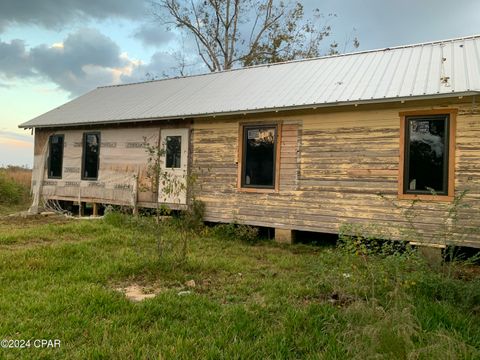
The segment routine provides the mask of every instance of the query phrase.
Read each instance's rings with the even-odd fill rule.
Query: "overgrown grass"
[[[27,168],[10,165],[4,167],[0,167],[0,174],[2,174],[8,179],[18,184],[23,186],[25,188],[30,188],[32,175],[32,170]]]
[[[29,201],[29,192],[31,177],[31,170],[11,166],[6,168],[0,168],[0,215],[12,213],[26,208]]]
[[[180,264],[167,256],[159,260],[155,238],[146,219],[139,221],[113,213],[102,220],[77,220],[40,225],[26,220],[23,230],[7,223],[0,223],[0,339],[61,339],[61,347],[54,349],[0,349],[0,359],[58,358],[81,359],[178,358],[182,359],[201,358],[357,358],[414,359],[450,358],[471,359],[480,357],[480,277],[476,268],[464,269],[457,263],[452,274],[469,274],[468,279],[463,276],[446,276],[440,271],[432,271],[418,256],[354,256],[330,247],[313,247],[304,245],[284,246],[264,241],[253,245],[240,241],[224,240],[220,232],[207,229],[189,240],[188,260]],[[158,291],[157,297],[134,304],[114,289],[133,283]],[[179,234],[174,225],[167,223],[163,227],[164,235],[175,242]],[[196,285],[187,296],[178,296],[188,280],[195,280]]]

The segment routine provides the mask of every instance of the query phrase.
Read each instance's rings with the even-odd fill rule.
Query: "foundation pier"
[[[286,229],[275,228],[275,241],[279,243],[288,244],[293,244],[295,239],[294,232],[294,230]]]

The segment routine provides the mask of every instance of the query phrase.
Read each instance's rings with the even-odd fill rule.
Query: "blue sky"
[[[98,86],[145,80],[145,73],[176,75],[173,69],[176,63],[175,52],[186,50],[191,67],[186,71],[191,73],[205,71],[195,56],[191,41],[176,32],[167,31],[152,18],[150,2],[139,0],[73,0],[67,1],[45,0],[1,0],[0,5],[0,166],[10,164],[31,166],[33,159],[33,140],[30,132],[17,128],[19,124],[54,108]],[[328,0],[322,1],[302,0],[307,13],[317,7],[324,14],[334,13],[338,15],[331,20],[333,38],[341,44],[353,34],[360,39],[360,50],[372,49],[480,34],[480,0],[458,0],[454,2],[445,0]]]

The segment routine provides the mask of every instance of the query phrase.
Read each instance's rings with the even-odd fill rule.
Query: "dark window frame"
[[[281,126],[277,123],[257,124],[259,123],[250,123],[246,124],[241,124],[240,134],[241,138],[239,139],[241,146],[240,145],[241,152],[239,155],[241,159],[240,170],[239,188],[248,191],[266,191],[264,192],[278,191],[279,174],[278,170],[279,160],[279,146]],[[275,128],[275,133],[273,155],[273,185],[255,185],[245,184],[246,166],[247,131],[253,129],[268,129],[271,128]]]
[[[98,180],[99,171],[100,167],[100,160],[101,138],[101,133],[98,131],[94,131],[90,132],[87,132],[83,133],[82,148],[82,168],[81,179],[84,180],[90,181],[94,181]],[[97,157],[98,155],[97,164],[97,176],[95,177],[86,177],[84,176],[85,172],[86,156],[86,144],[87,136],[90,135],[97,135],[98,137],[98,152]]]
[[[48,178],[49,179],[62,179],[63,173],[63,167],[64,147],[65,147],[64,134],[54,134],[49,136],[49,152],[47,164]],[[62,152],[60,162],[60,176],[56,176],[50,175],[51,173],[51,168],[52,148],[52,141],[53,137],[58,137],[62,138]]]
[[[182,167],[182,135],[167,135],[165,138],[165,167],[169,169],[181,169]],[[180,151],[178,159],[179,161],[179,166],[168,166],[168,139],[170,138],[179,138],[180,140],[180,144],[179,142],[180,147]],[[175,155],[173,159],[173,162],[176,158]]]
[[[440,109],[400,112],[400,155],[398,185],[398,198],[406,200],[423,200],[452,201],[454,197],[455,187],[455,158],[456,136],[456,117],[458,110],[453,108]],[[429,191],[419,190],[408,190],[408,172],[409,156],[408,152],[409,138],[409,120],[416,119],[447,119],[446,123],[445,138],[446,149],[444,155],[444,173],[445,189],[441,192],[433,194]]]

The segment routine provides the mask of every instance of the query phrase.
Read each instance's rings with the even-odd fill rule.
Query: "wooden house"
[[[428,234],[443,226],[455,196],[468,191],[464,199],[471,207],[462,210],[461,219],[466,227],[480,227],[480,112],[477,104],[480,99],[480,35],[463,38],[232,70],[193,76],[98,88],[19,126],[35,130],[33,190],[38,205],[40,199],[54,199],[82,203],[130,205],[134,207],[154,207],[158,194],[144,188],[147,159],[143,138],[167,148],[163,161],[164,170],[180,178],[194,171],[198,177],[196,185],[169,205],[179,208],[189,201],[189,191],[195,191],[195,197],[205,203],[205,221],[232,222],[275,228],[276,238],[290,240],[295,231],[337,233],[342,224],[377,224],[393,228],[409,226],[404,211],[417,199],[414,222],[421,231]],[[463,245],[480,247],[480,237],[473,234],[462,238]]]

